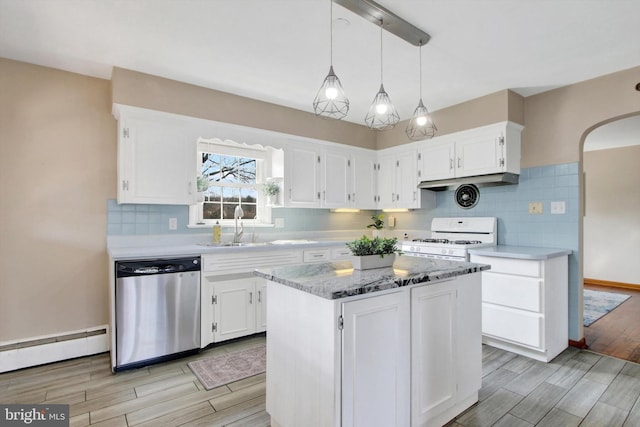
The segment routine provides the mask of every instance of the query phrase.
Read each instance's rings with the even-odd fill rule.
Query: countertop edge
[[[355,288],[332,291],[328,292],[322,288],[312,283],[305,283],[278,276],[274,273],[254,270],[254,275],[328,300],[334,300],[371,293],[423,283],[436,282],[450,278],[479,272],[490,269],[490,265],[477,263],[459,263],[460,267],[454,269],[448,268],[436,269],[403,277],[396,275],[391,267],[376,269],[367,271],[379,270],[380,278],[361,285]],[[351,262],[335,262],[321,263],[327,266],[335,266],[339,269],[350,266]],[[316,263],[317,267],[322,265]]]
[[[537,260],[546,260],[562,256],[570,255],[573,251],[568,249],[558,248],[533,247],[504,245],[492,246],[494,247],[468,249],[468,252],[473,255],[478,255],[490,257]]]

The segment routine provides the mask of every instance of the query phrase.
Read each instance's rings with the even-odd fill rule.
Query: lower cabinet
[[[212,326],[213,336],[213,342],[217,342],[266,331],[266,288],[264,279],[253,277],[248,278],[215,281],[211,285],[211,289],[213,309],[213,322]]]
[[[272,416],[272,425],[283,427],[312,426],[375,427],[442,426],[477,401],[481,380],[481,293],[480,272],[432,284],[403,287],[397,290],[337,300],[328,300],[273,282],[269,282],[269,342],[267,348],[267,412]]]
[[[491,264],[491,270],[482,272],[482,320],[483,342],[490,345],[546,362],[550,361],[568,347],[568,259],[567,255],[541,260],[493,257],[478,255],[471,255],[471,262]]]

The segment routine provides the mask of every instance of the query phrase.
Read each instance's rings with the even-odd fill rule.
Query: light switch
[[[564,201],[552,201],[550,206],[551,214],[565,214],[566,212],[566,202]]]
[[[169,218],[169,229],[172,230],[177,230],[177,218]]]

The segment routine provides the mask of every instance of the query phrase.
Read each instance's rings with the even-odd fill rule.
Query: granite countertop
[[[342,262],[286,266],[268,269],[261,269],[254,271],[257,276],[328,299],[337,299],[425,282],[430,282],[462,275],[469,274],[489,269],[490,265],[431,259],[407,256],[399,256],[392,267],[367,270],[353,270],[351,262]]]
[[[570,255],[573,251],[568,249],[533,247],[517,246],[503,245],[498,245],[498,246],[469,249],[468,252],[473,255],[480,255],[482,256],[521,259],[536,260],[545,260],[561,256]]]

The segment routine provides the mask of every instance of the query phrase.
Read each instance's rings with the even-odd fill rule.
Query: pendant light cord
[[[333,49],[333,16],[332,12],[333,8],[333,0],[330,0],[330,64],[332,67]]]
[[[422,54],[421,56],[422,48],[422,42],[420,42],[419,51],[419,61],[420,61],[419,65],[419,69],[420,75],[419,74],[420,90],[420,100],[422,97]]]
[[[381,75],[381,86],[383,83],[383,21],[381,18],[380,23],[380,49],[381,53],[380,55],[381,59],[380,63]]]

